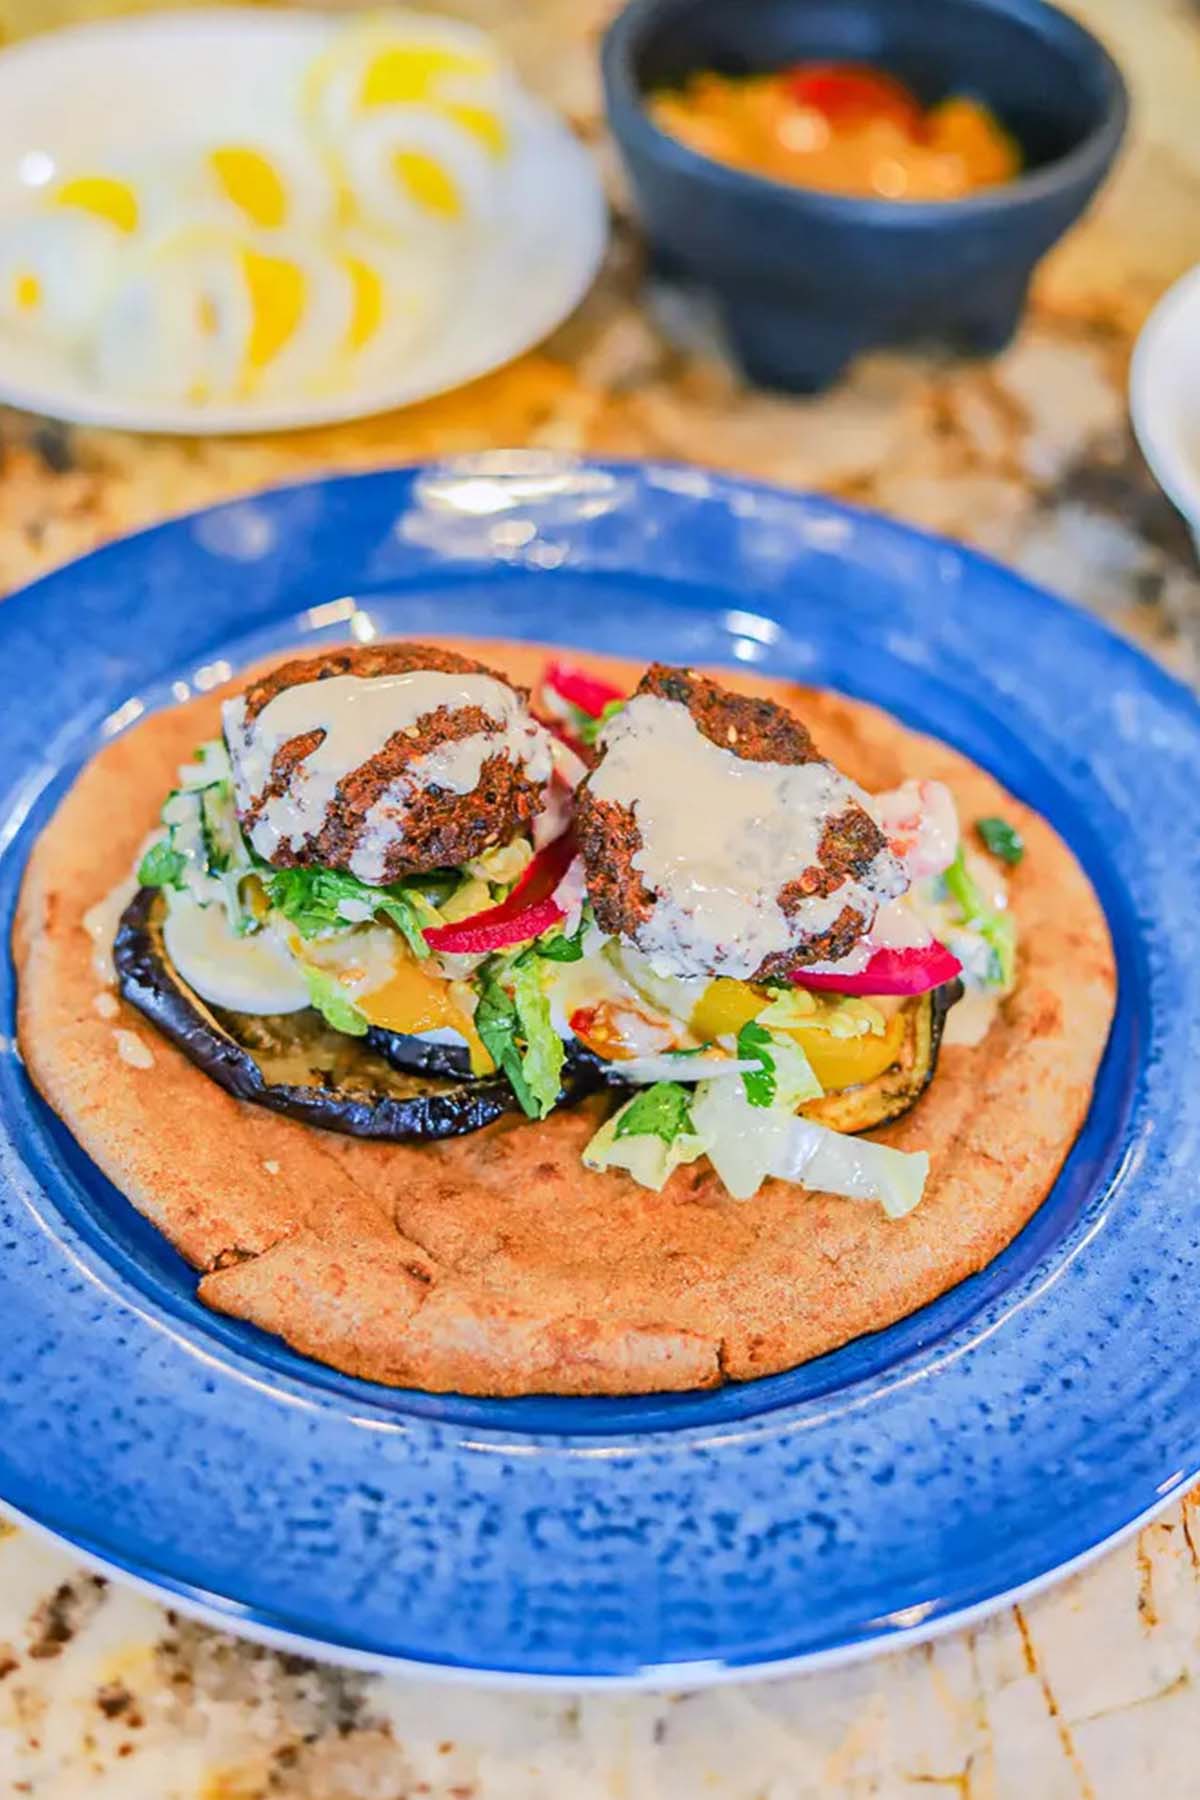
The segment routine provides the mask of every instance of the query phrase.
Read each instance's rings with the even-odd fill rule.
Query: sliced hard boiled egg
[[[42,204],[48,211],[93,219],[112,229],[119,242],[129,243],[173,226],[180,218],[180,160],[174,153],[158,154],[109,160],[102,166],[83,167],[65,172],[60,180],[43,190]]]
[[[495,209],[498,185],[498,164],[479,139],[432,105],[415,105],[385,109],[360,118],[347,128],[341,146],[342,177],[362,219],[378,227],[411,229],[415,226],[457,226],[479,222]]]
[[[209,1003],[243,1013],[264,1015],[297,1011],[311,1004],[301,968],[270,930],[239,938],[230,928],[226,910],[219,905],[201,906],[182,896],[172,896],[163,927],[163,941],[170,959],[189,986]]]
[[[116,285],[99,321],[92,349],[94,373],[103,385],[119,391],[196,404],[230,396],[239,390],[251,335],[251,304],[234,241],[208,230],[187,229],[158,240],[133,261]]]
[[[449,284],[454,260],[436,243],[425,240],[408,245],[364,230],[343,234],[336,251],[350,286],[350,310],[339,356],[345,372],[361,378],[377,365],[395,366],[396,359],[407,353],[442,303]]]
[[[376,225],[460,223],[481,216],[494,201],[497,173],[509,149],[514,88],[505,67],[484,36],[468,28],[412,16],[409,20],[353,26],[338,36],[309,72],[303,105],[317,141],[340,172],[348,202],[361,218]]]
[[[474,115],[474,128],[490,140],[497,154],[501,154],[507,139],[503,113],[512,84],[504,63],[484,34],[463,23],[395,12],[386,20],[374,19],[353,23],[338,33],[306,73],[301,101],[302,112],[319,136],[336,140],[352,120],[381,108],[432,103],[460,104]]]
[[[60,339],[70,347],[89,327],[101,311],[113,279],[118,251],[112,228],[86,215],[48,214],[21,217],[0,225],[0,320],[6,325],[48,339]]]
[[[337,200],[335,186],[321,158],[299,139],[213,141],[199,152],[197,167],[191,171],[192,194],[184,196],[194,214],[213,212],[226,222],[254,232],[323,231],[333,223]]]

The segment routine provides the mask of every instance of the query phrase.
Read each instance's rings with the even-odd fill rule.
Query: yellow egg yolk
[[[42,299],[42,284],[37,275],[30,271],[21,271],[14,276],[11,286],[12,301],[16,309],[27,312],[34,311],[40,306]]]
[[[393,152],[392,163],[397,179],[417,203],[432,212],[451,219],[461,215],[462,205],[458,188],[448,171],[437,159],[425,152],[411,149],[398,149]]]
[[[105,220],[124,233],[130,234],[137,230],[140,215],[137,196],[128,183],[106,176],[78,176],[63,183],[54,194],[54,203],[59,206],[77,208]]]
[[[305,271],[291,260],[266,255],[250,248],[242,252],[243,270],[250,298],[252,320],[246,355],[250,370],[261,370],[276,357],[297,329],[304,311],[307,283]]]
[[[489,1072],[494,1065],[476,1031],[472,1017],[457,1001],[454,984],[426,973],[413,962],[398,962],[390,979],[380,987],[356,1000],[355,1004],[371,1023],[384,1029],[408,1034],[447,1028],[457,1031],[466,1039],[473,1072]]]
[[[458,102],[443,101],[438,103],[439,109],[463,129],[476,138],[494,158],[499,159],[506,154],[508,147],[508,134],[505,124],[498,114],[486,107]]]
[[[211,169],[226,198],[259,228],[272,229],[283,225],[287,219],[288,201],[286,188],[274,165],[261,152],[242,146],[231,145],[214,148],[209,158]]]
[[[444,76],[477,77],[489,73],[486,58],[436,46],[409,46],[397,45],[379,51],[365,67],[359,94],[359,104],[366,109],[389,105],[411,103],[428,98],[431,91]]]
[[[352,291],[350,323],[347,330],[346,347],[353,351],[360,350],[375,336],[383,320],[384,304],[383,282],[375,269],[357,257],[346,257],[345,264]]]

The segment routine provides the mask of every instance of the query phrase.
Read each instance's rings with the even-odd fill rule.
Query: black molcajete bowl
[[[1124,132],[1129,104],[1121,74],[1103,47],[1075,21],[1040,0],[634,0],[610,27],[602,53],[608,112],[660,273],[706,289],[716,297],[733,350],[751,380],[807,392],[829,385],[857,353],[870,347],[936,337],[976,353],[1000,349],[1018,324],[1033,267],[1087,205],[1111,164]],[[703,68],[734,74],[778,68],[799,60],[862,61],[881,66],[908,82],[926,104],[961,90],[982,98],[1020,141],[1025,171],[1009,183],[951,202],[906,202],[848,197],[794,187],[721,165],[659,130],[647,112],[647,93]]]

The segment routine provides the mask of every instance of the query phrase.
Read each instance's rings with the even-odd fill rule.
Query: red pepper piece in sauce
[[[855,996],[888,995],[913,996],[928,992],[961,974],[962,964],[944,945],[934,942],[918,948],[877,949],[865,968],[855,974],[839,974],[835,972],[812,972],[803,968],[791,972],[792,983],[808,989],[832,991]]]
[[[432,951],[451,955],[491,953],[537,937],[567,916],[553,896],[577,852],[573,836],[569,831],[535,855],[506,900],[458,922],[426,929],[423,934]]]
[[[801,63],[781,76],[789,96],[797,104],[819,112],[834,126],[856,126],[878,119],[889,119],[914,138],[920,134],[923,112],[915,96],[903,83],[882,71],[857,63]]]

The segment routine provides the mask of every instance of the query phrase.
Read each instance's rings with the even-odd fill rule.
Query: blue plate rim
[[[371,1666],[403,1667],[427,1675],[444,1671],[467,1679],[495,1679],[506,1683],[574,1686],[594,1682],[656,1686],[745,1677],[853,1659],[876,1649],[940,1633],[1044,1585],[1066,1566],[1080,1566],[1165,1506],[1194,1475],[1177,1470],[1151,1504],[1062,1565],[958,1609],[949,1606],[919,1624],[894,1623],[852,1643],[759,1661],[729,1661],[711,1669],[706,1661],[603,1674],[576,1669],[553,1673],[435,1662],[407,1654],[360,1652],[326,1638],[293,1640],[357,1662],[361,1653]],[[704,474],[683,465],[541,457],[577,469],[609,470],[644,484],[658,472],[693,484],[699,478],[710,495],[755,494],[770,502],[848,520],[870,536],[951,553],[967,570],[982,569],[1023,591],[1026,599],[1055,609],[1073,633],[1093,634],[1110,656],[1115,650],[1141,686],[1157,690],[1174,706],[1182,704],[1194,731],[1200,731],[1200,706],[1187,688],[1100,620],[1081,613],[1035,587],[994,560],[934,534],[917,532],[895,522],[821,497],[798,495],[766,484]],[[450,462],[291,483],[253,495],[240,495],[215,507],[200,508],[157,523],[49,573],[6,600],[0,624],[14,601],[28,603],[46,586],[69,578],[82,565],[147,544],[147,540],[247,502],[271,501],[353,483],[395,479],[409,483],[430,466],[439,473],[479,462],[471,457]],[[232,1628],[272,1631],[271,1618],[216,1595],[218,1614]],[[135,1565],[97,1551],[84,1536],[58,1530],[48,1519],[44,1526],[82,1550],[134,1578],[143,1579]],[[153,1575],[151,1585],[168,1586],[182,1602],[192,1595],[192,1605],[207,1606],[213,1596],[169,1576]]]

